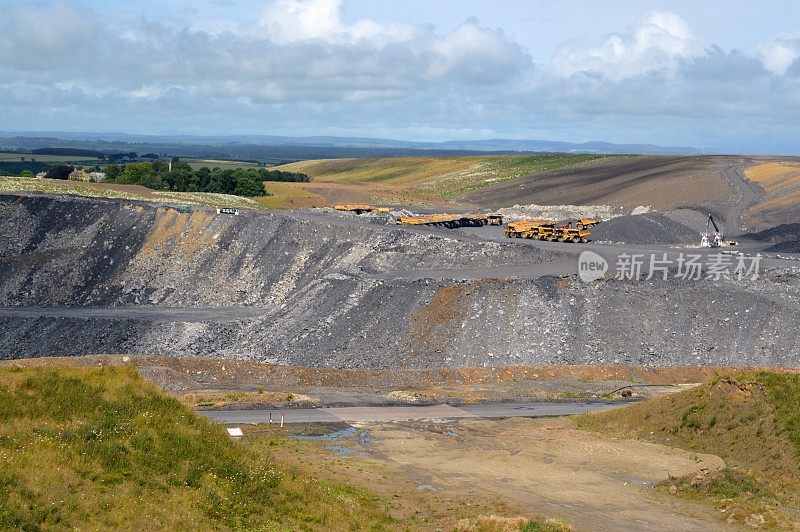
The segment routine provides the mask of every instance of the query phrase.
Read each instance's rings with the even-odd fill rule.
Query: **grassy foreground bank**
[[[74,528],[181,529],[237,528],[296,529],[330,526],[380,528],[393,524],[383,503],[371,494],[348,485],[306,477],[280,467],[267,456],[260,456],[231,440],[224,431],[142,380],[133,368],[78,369],[27,369],[0,369],[0,529]]]
[[[496,508],[466,504],[453,511],[434,496],[378,485],[402,473],[360,461],[357,466],[365,473],[345,480],[332,471],[320,476],[308,471],[325,472],[331,454],[318,445],[292,440],[286,435],[231,440],[223,428],[203,418],[140,377],[135,368],[124,366],[93,368],[60,367],[56,368],[7,366],[0,368],[0,529],[40,530],[81,529],[183,530],[231,529],[278,530],[375,530],[448,529],[487,531],[504,530],[571,530],[570,526],[557,522],[488,515]]]

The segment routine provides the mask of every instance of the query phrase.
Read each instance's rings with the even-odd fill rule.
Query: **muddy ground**
[[[661,445],[614,438],[577,430],[569,419],[548,420],[509,419],[497,421],[474,420],[372,424],[356,426],[317,426],[281,428],[274,426],[245,427],[245,440],[278,434],[291,434],[305,442],[316,442],[321,449],[318,455],[303,454],[303,463],[319,475],[331,475],[384,492],[400,489],[405,493],[399,499],[409,499],[421,494],[438,504],[457,501],[462,505],[491,505],[490,513],[504,515],[537,515],[565,520],[578,530],[716,530],[731,529],[713,511],[700,505],[671,497],[655,486],[671,477],[696,473],[703,474],[725,467],[723,460],[716,456],[685,451]],[[288,452],[280,456],[287,460],[298,459]]]
[[[720,375],[748,368],[673,367],[669,368],[638,368],[615,365],[523,366],[495,368],[442,368],[430,370],[344,370],[264,364],[250,361],[125,355],[88,355],[72,357],[49,357],[0,361],[0,365],[34,366],[38,367],[134,365],[151,382],[195,405],[205,400],[216,407],[235,408],[261,408],[269,406],[368,406],[391,405],[470,404],[493,402],[525,402],[533,400],[596,398],[617,399],[625,396],[644,398],[677,391]]]

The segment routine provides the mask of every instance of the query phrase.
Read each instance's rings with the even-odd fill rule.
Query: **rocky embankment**
[[[361,222],[343,217],[305,216],[301,213],[250,213],[228,216],[200,210],[190,213],[144,204],[87,199],[0,195],[0,307],[256,307],[263,311],[226,320],[153,319],[139,314],[131,318],[64,315],[0,315],[0,358],[89,353],[129,353],[240,358],[300,365],[351,368],[383,368],[565,363],[617,363],[635,365],[759,365],[796,366],[800,360],[797,317],[800,310],[800,274],[776,271],[754,282],[606,281],[586,285],[570,277],[466,281],[391,278],[394,271],[472,268],[499,268],[566,259],[530,246],[456,238]]]

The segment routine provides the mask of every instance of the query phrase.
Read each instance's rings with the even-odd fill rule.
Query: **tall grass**
[[[232,441],[221,428],[187,410],[180,402],[154,389],[129,368],[80,369],[34,369],[0,370],[0,529],[83,528],[186,529],[227,528],[305,528],[320,526],[383,527],[391,523],[384,505],[370,493],[343,484],[323,482],[281,468],[266,456],[259,456]]]

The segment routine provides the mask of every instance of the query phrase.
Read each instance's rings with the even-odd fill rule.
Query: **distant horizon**
[[[247,144],[258,145],[258,141],[279,140],[283,142],[272,144],[262,144],[266,146],[290,146],[323,147],[320,143],[323,139],[330,142],[339,141],[338,147],[353,147],[361,143],[372,141],[381,143],[381,147],[389,149],[422,151],[453,150],[472,152],[560,153],[558,149],[538,148],[534,149],[514,148],[514,144],[561,144],[568,149],[564,153],[576,152],[616,154],[712,156],[792,157],[799,154],[789,153],[711,151],[691,146],[666,146],[642,142],[618,143],[597,139],[585,141],[570,141],[547,139],[505,138],[470,138],[446,140],[415,140],[380,137],[322,135],[306,135],[302,136],[248,133],[202,134],[170,133],[137,133],[118,131],[60,131],[56,130],[22,131],[0,130],[0,138],[45,139],[51,138],[64,142],[120,142],[134,145],[163,142],[181,143],[180,139],[191,139],[214,146],[214,142],[229,139]],[[608,145],[609,151],[587,148],[580,150],[582,145]],[[624,151],[625,147],[646,149],[650,147],[651,151]],[[477,147],[478,144],[505,143],[495,147]],[[242,139],[253,139],[249,143]]]
[[[522,0],[504,0],[501,7],[477,0],[374,2],[363,0],[190,0],[125,2],[121,0],[0,0],[0,74],[0,123],[3,129],[20,131],[133,132],[144,135],[226,136],[245,135],[363,137],[437,143],[465,139],[544,139],[575,143],[591,141],[662,146],[691,146],[706,152],[800,155],[800,3],[766,0],[756,4],[742,0],[668,0],[533,3]]]

